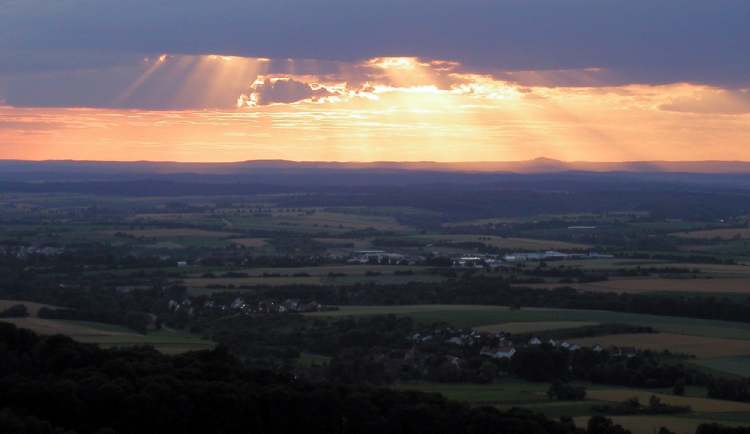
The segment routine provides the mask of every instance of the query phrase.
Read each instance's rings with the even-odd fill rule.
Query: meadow
[[[474,405],[491,405],[503,410],[514,408],[522,408],[543,414],[551,418],[566,416],[573,417],[578,427],[585,427],[593,413],[592,406],[608,403],[617,403],[632,398],[638,398],[641,403],[647,404],[653,394],[664,402],[672,405],[691,406],[692,413],[674,416],[613,416],[612,420],[637,434],[652,434],[662,427],[667,427],[674,432],[682,434],[694,434],[697,427],[703,423],[717,422],[731,426],[740,425],[750,412],[750,403],[738,403],[704,398],[679,396],[647,390],[587,385],[587,395],[584,401],[561,401],[551,400],[546,393],[550,385],[546,383],[532,383],[520,381],[504,381],[496,384],[436,384],[432,383],[400,384],[393,387],[402,390],[416,390],[431,393],[438,393],[449,399],[465,402]]]
[[[312,285],[318,286],[323,285],[384,284],[406,284],[410,282],[439,282],[445,279],[439,275],[431,273],[431,267],[414,266],[357,265],[336,265],[332,266],[275,268],[261,267],[257,268],[236,270],[233,272],[248,274],[241,277],[206,277],[197,272],[186,275],[181,282],[188,287],[193,294],[205,294],[230,288],[238,289],[265,286]]]
[[[26,307],[27,311],[31,317],[37,317],[39,309],[44,308],[57,308],[54,306],[44,304],[25,301],[11,300],[0,300],[0,311],[4,310],[16,305],[23,305]]]
[[[409,316],[419,322],[429,324],[440,322],[446,322],[458,327],[473,327],[488,326],[501,327],[504,323],[535,322],[570,322],[617,323],[652,327],[657,331],[682,335],[730,339],[750,339],[750,324],[734,322],[712,320],[592,310],[528,308],[515,310],[503,306],[419,305],[411,306],[341,306],[335,311],[314,313],[308,315],[333,316],[354,316],[392,314]]]
[[[591,249],[590,245],[551,240],[526,238],[476,235],[431,234],[414,236],[413,239],[438,243],[452,244],[463,243],[478,243],[499,249],[543,251],[550,250],[582,250]]]
[[[694,336],[668,333],[659,333],[657,334],[625,334],[575,339],[571,341],[583,346],[591,346],[598,344],[604,346],[631,347],[659,352],[667,350],[673,353],[694,355],[700,359],[705,359],[740,356],[750,356],[750,340],[736,339],[726,339],[715,337]]]
[[[31,302],[11,300],[0,300],[0,309],[19,304],[26,306],[30,316],[23,318],[2,318],[0,322],[12,323],[18,327],[29,329],[40,335],[53,335],[62,334],[80,342],[96,344],[103,347],[119,347],[149,345],[164,353],[173,354],[214,348],[215,344],[198,336],[186,332],[164,329],[143,334],[137,333],[125,327],[95,322],[38,318],[38,310],[43,307],[52,308],[56,307]]]
[[[709,358],[710,359],[702,359],[690,362],[696,365],[713,370],[743,377],[750,377],[750,355],[746,354],[742,356]]]
[[[491,333],[502,332],[514,334],[524,334],[531,333],[554,330],[562,330],[581,327],[586,327],[600,324],[596,322],[580,321],[539,321],[537,322],[511,322],[499,324],[475,327],[478,331]]]
[[[682,238],[704,240],[709,240],[718,239],[722,240],[741,239],[750,239],[750,228],[744,227],[746,228],[725,228],[684,232],[675,233],[672,235]]]
[[[562,284],[556,283],[533,284],[525,286],[537,288],[554,288],[562,286],[569,286],[580,290],[609,292],[632,293],[663,292],[708,293],[723,294],[727,293],[750,294],[750,276],[741,278],[633,278],[613,279],[604,281],[585,283]]]

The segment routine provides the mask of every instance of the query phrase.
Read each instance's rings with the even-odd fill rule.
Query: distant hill
[[[299,162],[284,160],[259,160],[225,163],[189,163],[141,161],[128,162],[54,160],[44,161],[0,160],[0,173],[65,173],[88,174],[167,174],[186,173],[224,175],[250,174],[254,173],[314,170],[328,170],[417,171],[451,172],[516,173],[522,174],[576,172],[668,173],[737,174],[750,174],[750,162],[736,161],[645,161],[619,162],[568,162],[545,158],[523,161],[491,162],[432,162],[428,161],[414,162]]]

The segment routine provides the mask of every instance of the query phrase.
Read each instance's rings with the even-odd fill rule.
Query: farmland
[[[605,346],[634,347],[645,350],[658,351],[667,351],[692,355],[703,359],[750,355],[750,340],[738,339],[725,339],[713,337],[682,335],[670,333],[659,333],[657,334],[644,334],[632,335],[626,334],[578,339],[571,341],[584,346],[591,346],[598,344]]]
[[[743,377],[750,377],[750,357],[746,354],[741,356],[719,357],[714,358],[714,357],[703,359],[692,362],[697,365],[714,370],[723,372]]]
[[[0,241],[3,264],[0,310],[14,306],[22,298],[32,316],[3,319],[46,336],[60,333],[104,348],[148,345],[169,354],[213,348],[217,343],[248,366],[296,376],[300,381],[377,384],[397,389],[436,392],[454,400],[506,410],[519,406],[555,419],[569,415],[584,424],[594,406],[639,397],[644,404],[656,392],[668,403],[691,402],[692,413],[667,416],[614,416],[638,434],[665,424],[674,430],[693,429],[703,421],[750,423],[750,410],[745,402],[708,399],[714,379],[750,377],[750,325],[743,315],[750,290],[750,255],[741,249],[742,238],[675,236],[681,232],[724,231],[745,217],[730,222],[670,220],[639,211],[549,213],[507,216],[461,209],[449,212],[409,206],[343,206],[333,189],[321,197],[313,194],[262,194],[251,196],[118,197],[53,195],[0,197]],[[588,395],[581,401],[555,400],[546,393],[555,380],[586,388]],[[535,365],[534,350],[541,360],[570,363],[565,370],[541,369],[558,377],[539,380],[522,368]],[[591,355],[594,343],[606,348],[595,368],[572,366]],[[509,360],[492,357],[482,350],[507,349],[510,344],[518,352]],[[555,341],[581,344],[580,353],[565,352]],[[686,397],[671,396],[674,384],[685,380]],[[532,335],[544,341],[538,348],[529,344]],[[38,318],[42,306],[52,310]],[[525,357],[517,367],[512,358]]]
[[[20,304],[25,306],[28,312],[30,317],[37,317],[39,309],[44,308],[55,308],[54,306],[43,304],[30,302],[26,301],[10,300],[0,300],[0,311],[4,310],[13,306]]]
[[[551,240],[522,238],[510,237],[508,238],[493,236],[455,235],[422,235],[414,237],[416,240],[427,241],[433,244],[441,244],[449,247],[451,244],[472,243],[477,243],[501,249],[522,250],[582,250],[591,248],[590,245],[563,242]]]
[[[640,402],[648,402],[653,394],[669,405],[691,406],[692,414],[676,416],[616,416],[612,419],[636,434],[650,434],[659,430],[663,426],[682,434],[693,434],[699,424],[709,422],[716,422],[733,426],[738,424],[737,419],[744,417],[750,410],[747,404],[691,397],[682,397],[643,390],[618,388],[589,388],[585,401],[551,401],[546,394],[549,384],[520,382],[503,382],[498,384],[488,385],[458,384],[454,385],[436,384],[403,384],[395,387],[404,390],[416,390],[433,393],[438,393],[450,399],[466,402],[475,405],[492,405],[502,409],[518,407],[542,413],[549,417],[556,418],[564,415],[573,417],[578,426],[584,427],[592,414],[592,406],[608,403],[616,403],[632,398],[638,398]]]
[[[574,324],[582,322],[631,324],[652,327],[661,332],[692,336],[700,336],[712,338],[741,339],[749,339],[750,324],[709,320],[663,316],[587,310],[551,309],[532,308],[516,310],[501,306],[419,305],[421,306],[341,306],[335,311],[310,314],[316,316],[362,316],[392,314],[408,316],[421,323],[431,323],[443,321],[459,327],[474,327],[489,326],[500,329],[504,323],[537,322],[553,322],[557,324],[568,322]]]
[[[675,233],[674,235],[678,237],[690,239],[708,240],[717,239],[723,240],[742,239],[750,239],[750,228],[723,228],[721,229],[716,229],[685,232]]]
[[[514,334],[524,334],[545,331],[567,329],[590,326],[600,324],[595,322],[579,321],[539,321],[537,322],[511,322],[500,324],[476,327],[475,329],[482,332],[487,332],[491,333],[502,332]]]
[[[593,291],[638,293],[653,292],[675,292],[698,293],[727,293],[750,294],[750,277],[743,278],[714,278],[710,279],[704,278],[681,279],[667,278],[615,279],[607,281],[570,285],[582,290]],[[561,284],[543,284],[531,285],[532,287],[543,288],[559,287]]]
[[[162,331],[145,335],[137,334],[126,328],[101,323],[77,321],[55,320],[36,318],[15,318],[13,319],[0,319],[1,322],[8,322],[23,328],[29,329],[41,335],[47,335],[64,334],[79,342],[96,344],[105,347],[116,347],[150,345],[162,352],[170,354],[213,348],[214,343],[186,333],[167,331]]]

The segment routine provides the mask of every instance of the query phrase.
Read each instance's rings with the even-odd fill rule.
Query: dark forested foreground
[[[273,433],[478,433],[561,434],[582,432],[569,423],[556,422],[524,411],[503,412],[490,408],[473,408],[446,400],[436,395],[362,387],[327,385],[309,385],[289,377],[245,368],[223,349],[169,357],[147,348],[103,350],[60,336],[41,338],[26,330],[20,330],[11,325],[0,325],[0,432],[24,434],[61,433],[250,433],[254,432]],[[605,434],[623,432],[601,418],[594,418],[588,432]]]

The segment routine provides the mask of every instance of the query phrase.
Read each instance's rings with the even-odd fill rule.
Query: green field
[[[649,350],[657,352],[668,350],[673,353],[693,355],[700,359],[710,359],[750,355],[750,340],[744,339],[727,339],[715,337],[694,336],[668,333],[657,333],[653,334],[621,334],[574,339],[570,341],[585,347],[590,347],[597,344],[607,347],[611,346],[620,347],[633,347],[643,350]],[[745,363],[750,362],[749,358]]]
[[[162,330],[151,332],[145,335],[136,333],[129,329],[116,325],[92,322],[31,318],[18,318],[4,319],[0,321],[12,323],[19,327],[29,329],[41,335],[51,335],[60,334],[68,336],[75,340],[80,342],[97,344],[103,347],[118,347],[144,345],[150,345],[162,352],[171,354],[189,351],[209,349],[214,348],[214,343],[190,334],[176,331]]]
[[[44,307],[53,309],[57,307],[54,306],[26,301],[10,300],[0,300],[0,311],[4,310],[16,305],[23,305],[26,307],[28,314],[32,317],[36,317],[38,313],[39,309]]]
[[[525,286],[542,289],[551,289],[563,286],[572,287],[583,291],[629,293],[643,293],[652,292],[669,293],[736,294],[750,294],[750,275],[739,278],[731,278],[727,277],[717,278],[658,278],[654,277],[644,278],[631,278],[611,279],[606,281],[585,283],[562,284],[558,283],[533,284]],[[747,267],[743,267],[745,272],[750,271]]]
[[[691,363],[712,370],[745,377],[750,377],[750,356],[727,357],[723,357],[698,360]]]
[[[183,282],[190,290],[191,294],[208,294],[219,291],[226,291],[225,287],[241,288],[246,287],[298,285],[349,285],[370,283],[375,284],[406,284],[412,282],[442,282],[445,278],[439,275],[430,273],[431,267],[415,266],[363,265],[338,265],[332,266],[284,268],[260,268],[236,270],[236,272],[246,273],[248,277],[219,277],[204,277],[197,273],[192,273],[184,278]],[[396,274],[399,272],[411,272],[408,274]]]
[[[719,423],[724,425],[735,426],[742,425],[729,420],[698,416],[694,417],[680,416],[615,416],[611,418],[614,423],[622,426],[633,434],[654,434],[659,432],[660,428],[665,427],[678,434],[694,434],[700,425],[706,423]],[[589,416],[580,416],[574,418],[576,426],[585,428],[589,420]]]
[[[733,322],[676,317],[589,310],[578,310],[531,308],[519,310],[512,310],[507,307],[499,306],[423,305],[412,305],[410,306],[342,306],[336,311],[314,313],[310,315],[333,316],[353,316],[389,314],[406,315],[422,323],[446,322],[458,327],[474,327],[523,322],[565,322],[570,321],[579,322],[618,323],[652,327],[661,332],[685,335],[750,340],[750,324]]]
[[[478,331],[495,333],[500,332],[515,334],[520,334],[531,333],[554,330],[562,330],[581,327],[586,327],[600,324],[596,322],[578,321],[540,321],[538,322],[511,322],[499,324],[475,327]]]
[[[527,250],[582,250],[591,248],[590,245],[552,240],[511,237],[488,236],[477,235],[432,234],[430,235],[419,235],[411,238],[425,242],[450,244],[459,243],[478,243],[493,247],[504,249]]]
[[[540,402],[548,402],[549,398],[546,394],[550,384],[542,383],[533,383],[518,381],[495,384],[482,385],[474,384],[454,384],[434,383],[402,384],[395,387],[402,390],[414,390],[440,394],[449,399],[476,404],[492,404],[515,405]]]
[[[686,415],[669,416],[613,416],[612,420],[637,434],[652,434],[664,426],[678,433],[693,434],[700,424],[715,422],[731,426],[745,425],[750,424],[750,404],[715,400],[695,397],[682,397],[646,390],[594,386],[588,387],[587,398],[582,401],[552,401],[546,394],[550,384],[544,383],[531,383],[520,381],[509,381],[496,384],[438,384],[430,383],[402,384],[394,387],[401,390],[411,390],[440,394],[448,399],[465,402],[474,405],[489,405],[505,410],[517,407],[541,413],[550,418],[558,418],[562,416],[574,416],[577,426],[585,427],[592,414],[592,406],[608,402],[613,403],[636,397],[643,403],[647,403],[650,397],[655,394],[664,402],[676,405],[690,405],[694,411]]]

